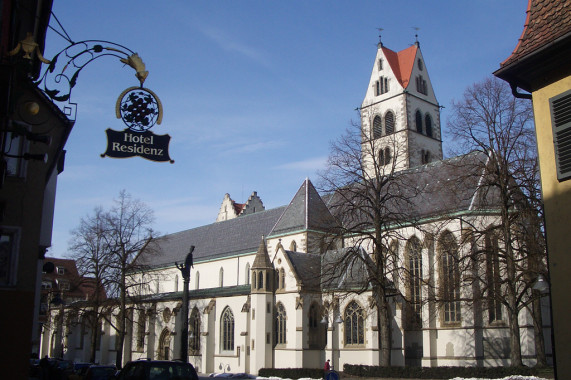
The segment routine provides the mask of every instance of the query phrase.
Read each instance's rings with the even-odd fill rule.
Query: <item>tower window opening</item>
[[[382,58],[378,60],[378,70],[381,71],[383,70],[383,62]]]
[[[387,135],[390,134],[394,133],[395,119],[394,114],[390,111],[386,113],[385,118],[385,132]]]
[[[379,161],[379,165],[383,166],[388,165],[391,161],[392,157],[391,155],[391,151],[389,147],[385,147],[387,148],[381,149],[379,151],[378,157]]]
[[[427,83],[425,79],[424,79],[422,75],[420,75],[416,77],[416,83],[417,91],[422,94],[427,95],[428,91],[427,90]]]
[[[422,150],[421,153],[421,163],[424,164],[428,164],[430,161],[431,160],[430,153],[428,150]]]
[[[430,114],[426,114],[425,118],[425,122],[426,134],[428,137],[433,137],[432,124],[432,120]]]
[[[422,115],[420,111],[418,109],[415,114],[415,122],[416,130],[418,133],[422,133],[423,132],[422,121]]]
[[[389,82],[387,77],[380,77],[375,83],[375,95],[378,96],[382,94],[387,93],[389,90]]]
[[[382,135],[382,121],[381,117],[377,115],[377,116],[374,117],[373,122],[373,138],[376,139],[381,137]]]

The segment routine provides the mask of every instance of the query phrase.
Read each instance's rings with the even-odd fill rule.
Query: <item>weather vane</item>
[[[416,31],[415,36],[415,42],[418,46],[419,43],[418,38],[418,31],[421,29],[418,27],[411,27]]]
[[[381,38],[381,32],[385,29],[381,28],[377,28],[377,29],[379,32],[379,40],[378,45],[383,46]]]

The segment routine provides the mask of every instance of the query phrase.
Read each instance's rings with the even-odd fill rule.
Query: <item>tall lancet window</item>
[[[234,317],[232,311],[229,307],[226,307],[223,312],[221,316],[221,337],[222,341],[221,343],[221,347],[223,351],[234,351]]]
[[[421,244],[418,238],[412,237],[407,243],[408,265],[408,283],[409,299],[411,306],[411,322],[413,326],[420,326],[421,320],[421,302],[422,280],[422,267]]]

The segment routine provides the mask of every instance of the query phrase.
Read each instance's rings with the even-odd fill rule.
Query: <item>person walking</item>
[[[329,374],[330,370],[331,370],[330,359],[328,359],[325,361],[324,368],[324,377],[322,378],[326,379],[328,374]]]

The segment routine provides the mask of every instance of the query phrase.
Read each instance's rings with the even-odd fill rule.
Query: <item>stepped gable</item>
[[[183,262],[191,245],[195,245],[194,256],[194,262],[256,252],[261,235],[267,235],[285,209],[285,206],[277,208],[203,226],[167,235],[154,239],[139,255],[136,260],[136,264],[147,265],[153,267],[170,266],[177,262]]]
[[[332,215],[315,188],[309,179],[306,179],[272,230],[269,236],[274,236],[295,231],[314,230],[326,230],[335,226],[336,222]]]

